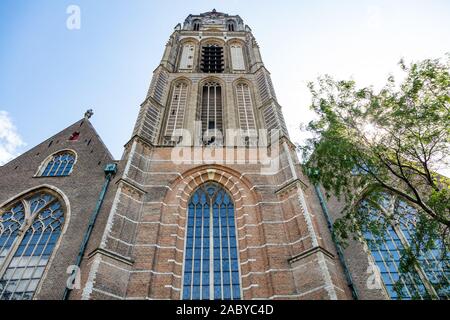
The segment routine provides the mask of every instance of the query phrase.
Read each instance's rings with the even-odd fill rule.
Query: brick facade
[[[95,225],[81,264],[81,288],[71,291],[70,299],[181,299],[186,231],[187,203],[198,186],[210,181],[220,184],[233,198],[238,242],[241,295],[244,299],[352,299],[349,287],[316,192],[302,172],[294,146],[290,140],[268,71],[263,64],[257,43],[250,30],[239,16],[230,16],[213,11],[197,16],[189,16],[182,27],[178,25],[167,44],[161,63],[156,69],[146,99],[142,104],[132,137],[127,144],[121,161],[117,161],[119,170],[111,183]],[[56,189],[70,204],[70,220],[35,299],[58,299],[62,297],[67,277],[66,268],[75,261],[82,238],[104,182],[104,164],[114,161],[87,119],[83,119],[4,166],[0,168],[0,204],[24,191],[42,186]],[[238,129],[243,127],[236,95],[236,84],[245,83],[251,92],[243,106],[248,117],[254,117],[256,130],[277,129],[281,136],[255,153],[253,147],[233,146],[228,132],[222,145],[206,146],[198,138],[201,113],[202,89],[205,83],[214,81],[222,88],[223,124],[224,129]],[[172,99],[176,99],[173,88],[182,80],[188,87],[181,128],[192,134],[182,141],[186,154],[203,155],[201,162],[194,157],[175,162],[178,150],[165,137]],[[76,151],[78,160],[71,176],[62,178],[33,177],[43,160],[63,147]],[[224,73],[207,74],[200,71],[202,46],[213,42],[224,47]],[[193,48],[189,70],[179,70],[185,43],[191,43]],[[241,69],[235,70],[232,63],[238,53],[231,54],[230,44],[242,49]],[[261,161],[261,150],[263,155],[276,160],[277,165],[273,171],[268,171],[268,165]],[[351,271],[361,275],[365,266],[358,263],[352,265]],[[235,31],[228,31],[222,21],[235,21]],[[80,131],[79,141],[68,141],[67,137],[75,131]],[[204,22],[198,31],[193,31],[193,23],[200,20]],[[329,203],[334,213],[338,214],[338,204]],[[363,260],[360,251],[354,251],[358,261]],[[365,281],[363,277],[355,279],[359,286]],[[378,298],[380,295],[365,295],[364,298]]]
[[[148,146],[137,138],[131,142],[132,153],[127,156],[128,164],[120,179],[109,222],[98,251],[89,258],[91,266],[82,279],[87,282],[82,297],[86,299],[180,299],[187,204],[192,193],[198,186],[208,181],[214,181],[222,185],[232,195],[235,202],[242,292],[245,299],[268,298],[291,299],[345,299],[350,297],[334,247],[328,236],[323,236],[328,232],[318,207],[308,204],[315,196],[298,166],[292,173],[287,160],[287,153],[281,163],[286,167],[273,176],[261,176],[259,165],[242,164],[232,165],[197,165],[193,164],[175,165],[169,160],[173,148]]]
[[[67,267],[75,263],[79,248],[91,214],[94,209],[104,181],[104,165],[112,161],[112,157],[87,119],[82,119],[8,163],[0,167],[0,208],[6,208],[20,198],[39,190],[50,192],[58,197],[63,204],[65,217],[65,225],[56,247],[35,295],[34,299],[62,299],[69,274],[66,273]],[[68,177],[41,177],[37,174],[39,169],[48,157],[62,150],[71,150],[78,156],[72,172]],[[70,142],[69,137],[75,132],[79,132],[78,140]],[[106,203],[104,208],[109,207]]]

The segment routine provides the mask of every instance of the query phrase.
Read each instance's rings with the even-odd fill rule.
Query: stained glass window
[[[54,196],[44,192],[40,192],[25,198],[17,202],[3,213],[0,217],[0,300],[31,300],[36,290],[59,237],[64,223],[64,212],[60,201]]]
[[[418,216],[417,210],[404,201],[385,192],[372,200],[365,200],[360,203],[359,212],[369,218],[372,223],[379,223],[383,234],[374,234],[368,227],[363,233],[375,263],[379,271],[385,288],[391,299],[421,299],[428,298],[436,293],[430,293],[423,281],[429,284],[440,298],[448,299],[450,292],[449,274],[450,270],[449,259],[440,259],[439,246],[426,252],[422,252],[418,258],[420,264],[414,273],[405,274],[401,272],[400,267],[402,253],[406,246],[410,246],[415,232],[415,220]]]
[[[444,258],[443,255],[441,243],[434,241],[432,248],[420,250],[420,254],[418,258],[419,263],[428,280],[435,290],[437,295],[442,299],[450,299],[450,252],[446,252]],[[416,221],[419,217],[419,212],[405,201],[398,199],[395,204],[395,209],[399,219],[399,227],[406,240],[410,243],[413,241],[416,228]]]
[[[207,183],[199,188],[191,198],[188,207],[183,286],[183,299],[192,299],[236,300],[241,298],[238,249],[237,248],[236,230],[234,212],[234,205],[228,193],[216,183]]]
[[[69,151],[66,151],[53,155],[49,162],[46,164],[45,168],[40,176],[46,177],[63,176],[68,176],[71,172],[76,159],[74,154]]]

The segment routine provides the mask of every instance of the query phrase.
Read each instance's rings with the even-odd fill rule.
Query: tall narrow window
[[[228,31],[233,32],[234,32],[236,28],[235,27],[235,22],[231,20],[227,22],[227,27]]]
[[[234,209],[234,205],[229,194],[219,185],[215,183],[206,183],[195,191],[189,202],[187,217],[187,226],[183,282],[183,299],[210,299],[220,300],[241,299],[239,264]]]
[[[221,86],[216,82],[208,82],[203,86],[201,115],[202,131],[203,142],[208,145],[221,145],[223,141],[223,129],[222,114],[223,110],[222,103],[222,93]]]
[[[45,192],[39,192],[18,201],[0,215],[0,300],[31,300],[35,292],[61,233],[64,222],[64,212],[60,201],[54,196]]]
[[[271,142],[273,135],[273,130],[278,130],[281,137],[283,135],[288,136],[287,128],[284,119],[280,106],[274,103],[273,103],[264,108],[263,112],[263,116],[269,135],[268,137]]]
[[[427,279],[433,287],[440,299],[446,300],[450,300],[450,251],[443,252],[441,239],[436,239],[428,250],[424,248],[419,252],[418,262]],[[397,199],[394,209],[399,217],[399,230],[403,235],[407,243],[413,243],[416,231],[416,223],[419,218],[419,212],[407,202],[401,199]],[[445,254],[444,259],[441,255]]]
[[[69,151],[65,151],[56,154],[52,156],[45,166],[45,168],[42,172],[41,177],[45,177],[68,176],[71,172],[76,158],[74,153]]]
[[[202,57],[201,68],[202,72],[209,73],[222,73],[224,70],[223,47],[213,44],[202,47]]]
[[[190,43],[188,43],[183,46],[180,64],[179,70],[190,70],[193,68],[194,58],[194,52],[195,48],[194,44]]]
[[[367,231],[364,235],[375,262],[380,272],[381,278],[388,293],[391,299],[407,299],[420,298],[427,294],[424,286],[421,282],[416,280],[414,275],[406,275],[408,276],[400,280],[400,258],[404,247],[398,235],[391,226],[387,226],[385,235],[376,236]],[[396,288],[396,283],[399,289],[401,286],[401,293]]]
[[[409,273],[400,272],[401,257],[406,247],[410,246],[415,233],[415,219],[418,215],[417,210],[401,199],[386,193],[382,193],[377,196],[367,198],[361,202],[358,210],[362,216],[370,218],[370,224],[376,225],[383,230],[382,234],[373,234],[369,226],[365,227],[364,236],[376,265],[380,273],[385,288],[391,299],[420,299],[429,298],[431,293],[425,285],[424,281],[433,287],[438,296],[443,299],[448,299],[450,295],[450,285],[449,276],[450,268],[449,259],[444,260],[440,259],[440,251],[438,245],[426,252],[419,252],[417,269]]]
[[[178,129],[182,129],[184,120],[185,111],[187,100],[188,85],[184,82],[179,82],[181,83],[176,84],[173,91],[171,102],[169,110],[169,113],[165,135],[169,140],[174,137],[174,131]]]
[[[153,97],[157,102],[162,103],[164,95],[168,81],[168,73],[164,71],[162,71],[155,75],[152,81],[150,91]]]
[[[193,31],[199,31],[200,29],[200,20],[196,19],[198,20],[194,20],[192,24],[193,27]]]
[[[232,44],[230,47],[231,58],[232,66],[233,70],[238,71],[245,71],[245,66],[243,52],[242,46],[239,44]]]
[[[253,109],[253,105],[249,86],[245,83],[239,83],[236,87],[236,99],[238,108],[240,128],[245,131],[254,130],[256,129],[255,121]]]

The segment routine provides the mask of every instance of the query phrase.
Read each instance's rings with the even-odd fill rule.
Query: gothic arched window
[[[242,45],[238,43],[234,43],[230,45],[231,64],[234,71],[245,71],[245,65]]]
[[[203,86],[202,99],[201,113],[202,133],[203,143],[207,145],[221,145],[223,142],[223,121],[222,92],[220,84],[216,82],[208,82]]]
[[[202,47],[201,70],[206,73],[222,73],[224,70],[224,60],[223,47],[217,44],[208,44]]]
[[[235,217],[235,210],[233,202],[229,194],[219,184],[210,182],[203,185],[195,191],[188,204],[185,253],[182,299],[206,299],[225,300],[230,299],[241,299],[239,263]]]
[[[227,20],[227,27],[228,31],[234,32],[236,28],[235,26],[235,22],[233,20],[229,20],[228,22]]]
[[[74,164],[76,160],[76,157],[74,153],[70,151],[64,151],[55,154],[51,156],[51,158],[47,160],[40,176],[45,177],[66,176],[70,175]]]
[[[195,44],[190,42],[183,44],[180,60],[179,69],[182,70],[192,70],[193,68],[194,62],[195,48]]]
[[[0,210],[0,300],[30,300],[34,295],[61,233],[64,222],[64,210],[59,200],[49,193],[41,191],[30,196],[26,196],[16,202],[5,210]]]
[[[183,129],[183,125],[185,112],[187,101],[188,88],[188,84],[182,81],[177,83],[174,87],[170,106],[169,110],[169,114],[167,119],[167,123],[165,135],[167,139],[171,140],[176,137],[181,136],[175,131],[178,130]]]
[[[248,84],[244,83],[238,83],[236,86],[236,98],[238,110],[239,118],[240,128],[245,131],[254,130],[256,129],[255,120],[253,109],[253,105],[250,88]]]
[[[405,273],[401,271],[401,257],[405,249],[411,245],[415,230],[415,220],[418,215],[418,211],[402,199],[387,193],[382,193],[364,199],[360,204],[358,210],[360,215],[369,219],[369,225],[364,227],[363,234],[369,249],[380,275],[385,288],[391,299],[423,299],[434,295],[447,300],[450,296],[450,259],[441,260],[439,246],[426,252],[420,251],[418,258],[418,264],[413,272]],[[374,234],[371,230],[371,225],[383,230],[382,234]],[[425,287],[424,281],[429,285]]]
[[[201,24],[200,20],[196,19],[198,20],[194,20],[192,24],[193,26],[193,31],[199,31],[200,29],[200,24]]]

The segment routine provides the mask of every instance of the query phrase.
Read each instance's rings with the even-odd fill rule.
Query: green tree
[[[335,195],[346,203],[341,217],[335,222],[334,227],[337,237],[344,245],[349,237],[358,238],[369,229],[372,233],[382,235],[384,226],[376,221],[370,212],[362,214],[357,205],[369,194],[373,197],[381,197],[386,191],[405,200],[417,210],[415,217],[415,232],[408,247],[402,255],[402,269],[405,273],[413,270],[421,253],[439,246],[442,254],[440,259],[448,259],[450,219],[450,179],[437,172],[444,167],[449,167],[450,143],[450,55],[443,59],[429,59],[408,65],[402,60],[399,64],[406,77],[398,84],[391,75],[386,84],[379,92],[370,87],[358,88],[354,81],[338,81],[329,76],[319,77],[317,82],[308,84],[312,95],[312,109],[318,116],[304,128],[312,135],[304,145],[299,147],[302,153],[305,171],[313,183],[322,185],[328,196]],[[394,222],[404,218],[394,214],[382,220]]]

